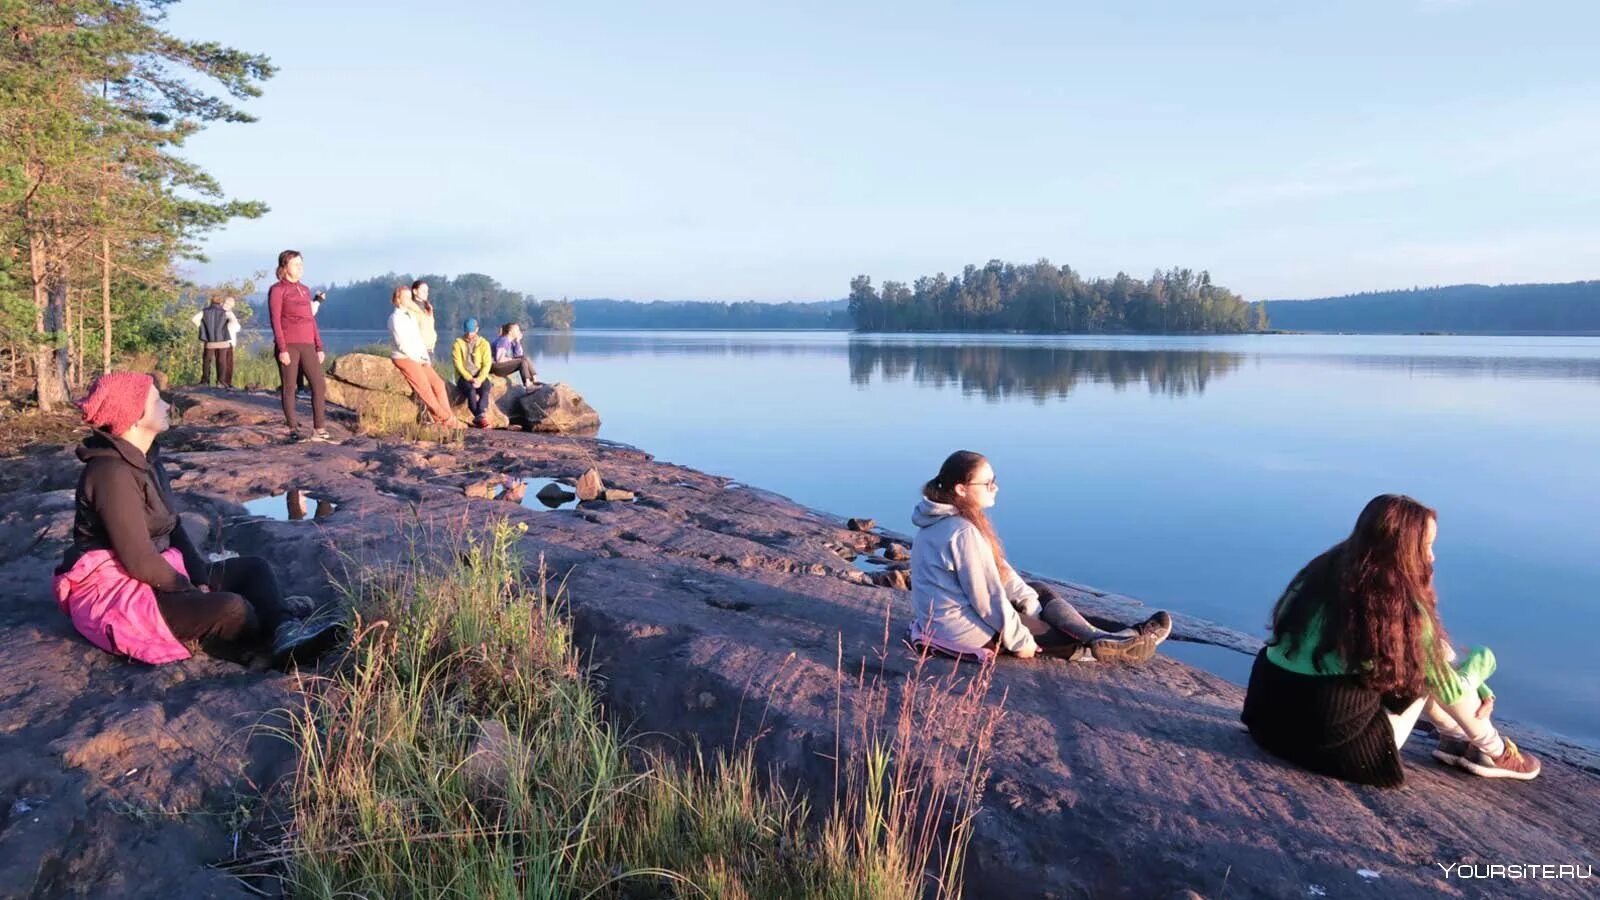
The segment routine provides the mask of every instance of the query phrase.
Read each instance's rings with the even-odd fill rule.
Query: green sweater
[[[1497,668],[1493,652],[1487,647],[1469,648],[1459,667],[1452,667],[1451,660],[1440,660],[1430,652],[1425,679],[1431,695],[1445,705],[1455,704],[1467,690],[1475,685],[1480,701],[1494,695],[1485,681]],[[1298,674],[1316,676],[1333,676],[1351,674],[1343,660],[1331,655],[1324,655],[1320,660],[1315,658],[1315,649],[1320,640],[1324,619],[1320,609],[1310,620],[1306,631],[1295,644],[1292,655],[1288,650],[1288,635],[1275,635],[1276,642],[1266,648],[1267,659],[1282,668]],[[1431,625],[1425,624],[1426,630],[1422,639],[1426,644],[1433,645]]]

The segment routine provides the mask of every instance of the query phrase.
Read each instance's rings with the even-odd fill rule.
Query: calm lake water
[[[1011,557],[1023,568],[1123,593],[1258,634],[1285,583],[1303,563],[1347,534],[1364,502],[1380,492],[1407,492],[1439,511],[1437,580],[1444,623],[1458,644],[1488,644],[1499,656],[1498,713],[1593,742],[1600,741],[1600,596],[1600,420],[1600,338],[1377,336],[1113,337],[857,336],[835,332],[583,332],[531,336],[541,378],[571,382],[602,413],[602,437],[637,445],[662,459],[729,476],[844,516],[868,516],[906,533],[920,486],[954,448],[989,455],[1001,486],[994,518]],[[1202,664],[1242,681],[1249,660],[1208,652]],[[382,335],[326,333],[330,350],[359,346]]]

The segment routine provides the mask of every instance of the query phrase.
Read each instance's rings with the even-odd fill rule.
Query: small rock
[[[536,498],[542,503],[549,507],[554,508],[576,499],[577,495],[564,489],[561,485],[551,482],[540,489],[536,494]]]
[[[480,800],[498,800],[502,798],[510,775],[511,755],[514,751],[514,739],[506,725],[498,720],[479,720],[479,732],[467,757],[462,764],[461,771],[466,777],[474,798]]]
[[[874,519],[868,518],[849,518],[846,523],[846,528],[853,531],[864,532],[870,532],[876,527],[876,523]]]
[[[608,488],[601,492],[600,498],[609,502],[630,502],[634,500],[635,496],[633,492],[621,489]]]
[[[463,488],[465,496],[475,499],[492,499],[503,483],[499,477],[467,483]]]
[[[911,590],[909,572],[902,570],[888,570],[882,572],[872,573],[870,576],[873,584],[883,587],[888,587],[901,590]]]
[[[505,486],[503,491],[499,494],[498,499],[509,502],[520,504],[525,497],[527,486],[525,482],[513,480],[508,482]]]
[[[887,559],[893,561],[905,561],[910,559],[910,554],[908,549],[904,545],[897,543],[887,542],[882,551],[882,555]]]
[[[587,501],[598,499],[605,490],[603,481],[597,469],[590,468],[577,479],[575,488],[578,499]]]

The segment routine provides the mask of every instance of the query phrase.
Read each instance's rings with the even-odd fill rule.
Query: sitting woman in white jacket
[[[918,529],[911,550],[912,644],[921,649],[958,657],[987,659],[1003,649],[1025,659],[1041,654],[1060,658],[1147,661],[1171,631],[1170,615],[1160,611],[1135,627],[1111,633],[1096,627],[1044,584],[1027,584],[1009,564],[985,510],[995,504],[998,486],[991,464],[979,453],[959,450],[946,459],[937,476],[923,486],[923,498],[912,518]]]

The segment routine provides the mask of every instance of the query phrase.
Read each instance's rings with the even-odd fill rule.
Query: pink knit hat
[[[82,412],[85,423],[93,427],[106,430],[115,436],[120,436],[138,422],[143,416],[153,380],[149,374],[127,371],[107,372],[97,378],[88,394],[77,404]]]

